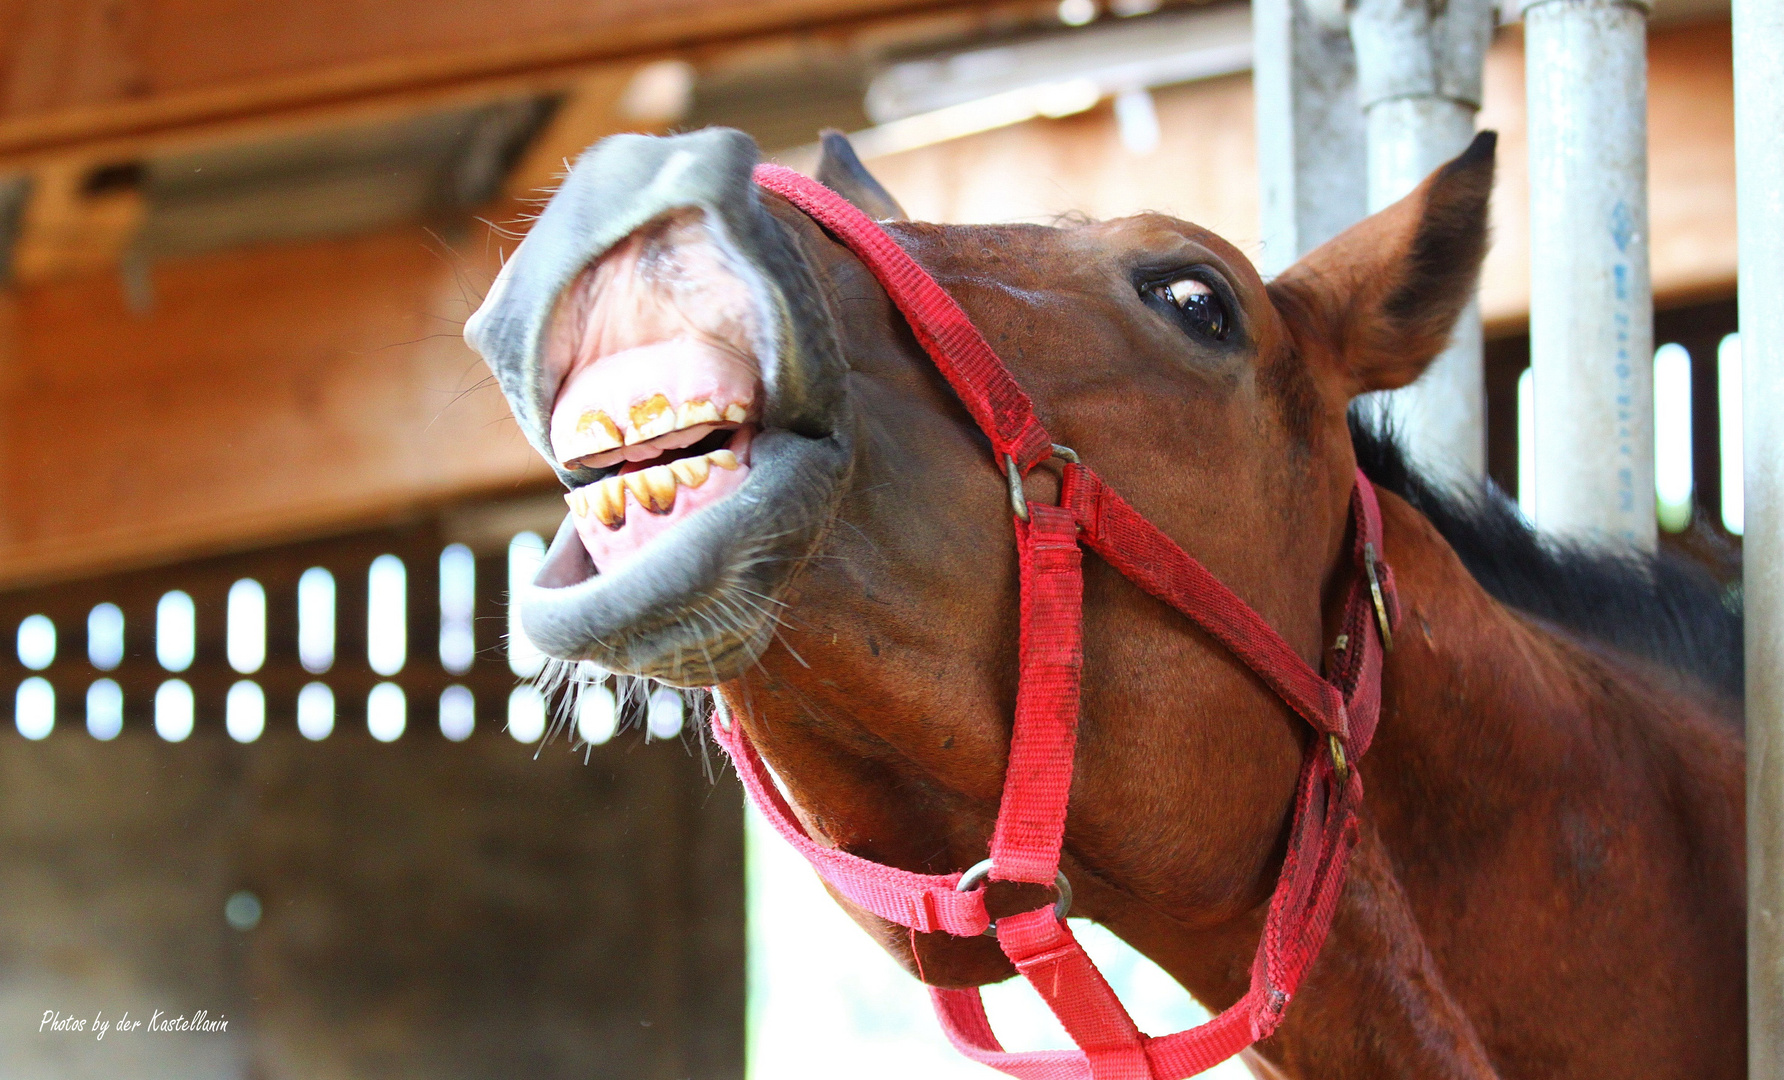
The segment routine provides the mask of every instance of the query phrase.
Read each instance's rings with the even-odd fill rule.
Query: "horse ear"
[[[878,220],[906,220],[906,214],[890,193],[872,176],[861,162],[844,134],[833,129],[826,129],[821,134],[821,152],[815,176],[818,181],[842,197],[871,218]]]
[[[1353,380],[1352,393],[1399,388],[1413,382],[1449,343],[1455,320],[1473,295],[1487,244],[1488,201],[1493,180],[1496,134],[1482,131],[1462,154],[1437,170],[1404,198],[1355,225],[1305,256],[1269,285],[1269,295],[1300,335],[1311,334],[1318,341],[1301,343],[1333,355]]]

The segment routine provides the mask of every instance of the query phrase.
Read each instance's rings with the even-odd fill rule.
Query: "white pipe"
[[[1657,542],[1652,430],[1652,297],[1649,277],[1646,136],[1646,4],[1619,0],[1525,0],[1525,24],[1531,227],[1531,354],[1535,373],[1536,523],[1543,531],[1570,538],[1653,549]]]
[[[1743,538],[1748,792],[1747,815],[1749,1070],[1750,1080],[1784,1080],[1784,303],[1784,114],[1784,5],[1775,0],[1733,0],[1739,284],[1743,395],[1745,517]]]
[[[1359,0],[1349,19],[1357,59],[1359,99],[1366,117],[1368,210],[1375,213],[1402,198],[1438,167],[1464,150],[1474,134],[1474,117],[1481,103],[1483,63],[1495,20],[1491,0],[1451,0],[1435,13],[1427,0]],[[1467,479],[1484,478],[1486,467],[1485,395],[1479,308],[1473,301],[1459,319],[1450,346],[1414,385],[1385,396],[1414,460],[1442,474]]]
[[[1357,105],[1354,55],[1340,15],[1315,18],[1304,0],[1254,0],[1252,7],[1254,43],[1254,91],[1261,190],[1261,271],[1267,276],[1277,275],[1301,256],[1365,216],[1364,126]]]

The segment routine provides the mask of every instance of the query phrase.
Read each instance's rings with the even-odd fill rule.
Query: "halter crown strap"
[[[841,238],[873,272],[906,319],[922,345],[992,444],[1000,466],[1006,456],[1014,459],[1023,474],[1050,455],[1051,441],[1034,415],[1031,402],[963,310],[944,289],[881,228],[833,191],[790,169],[770,164],[757,165],[754,178],[761,187],[780,195]]]
[[[1299,777],[1287,850],[1253,964],[1251,988],[1241,1000],[1201,1027],[1158,1038],[1141,1033],[1052,906],[997,920],[999,946],[1047,1002],[1080,1049],[1074,1051],[1007,1053],[992,1033],[977,990],[931,990],[937,1014],[952,1043],[968,1056],[1024,1080],[1167,1080],[1205,1070],[1271,1033],[1330,929],[1355,836],[1363,782],[1351,764],[1367,750],[1378,720],[1383,641],[1398,615],[1391,572],[1376,560],[1383,543],[1374,487],[1359,471],[1351,502],[1357,572],[1342,615],[1346,647],[1335,651],[1328,678],[1313,670],[1265,620],[1084,465],[1067,463],[1059,507],[1034,505],[1015,524],[1020,569],[1021,627],[1018,697],[1004,791],[990,846],[993,879],[1052,885],[1060,862],[1073,767],[1082,658],[1082,545],[1209,632],[1323,736],[1310,744]],[[1051,454],[1051,440],[1022,390],[958,304],[880,227],[832,191],[784,167],[759,165],[755,182],[789,200],[851,249],[877,277],[1000,458],[1024,473]],[[720,714],[713,726],[757,808],[839,893],[869,912],[914,930],[972,937],[988,928],[983,889],[957,892],[961,874],[926,875],[888,867],[821,844],[799,822],[741,727]]]

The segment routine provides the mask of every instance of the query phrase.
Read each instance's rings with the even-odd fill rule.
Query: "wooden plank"
[[[402,517],[416,509],[478,493],[518,493],[551,482],[549,473],[520,436],[480,360],[461,342],[459,328],[492,273],[496,248],[468,241],[452,252],[420,228],[347,240],[253,249],[159,264],[154,271],[152,310],[139,316],[128,309],[116,274],[91,274],[0,296],[0,586],[114,569]]]
[[[876,19],[953,12],[1034,12],[1051,6],[1030,0],[972,3],[953,0],[541,0],[522,5],[496,0],[388,0],[374,5],[351,0],[272,4],[233,0],[188,0],[183,4],[123,5],[125,16],[114,19],[112,0],[25,0],[0,21],[0,159],[13,159],[103,140],[139,138],[287,110],[345,105],[374,98],[436,92],[470,82],[542,77],[553,69],[585,67],[591,63],[792,30],[830,32]]]

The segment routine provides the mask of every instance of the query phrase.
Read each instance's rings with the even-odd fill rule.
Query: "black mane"
[[[1499,601],[1603,644],[1696,677],[1718,693],[1739,701],[1743,692],[1743,630],[1738,589],[1724,589],[1701,564],[1664,549],[1650,556],[1539,537],[1501,490],[1489,480],[1473,491],[1440,488],[1412,469],[1389,424],[1359,407],[1350,410],[1350,433],[1358,464],[1371,480],[1423,513],[1458,555],[1475,579]]]

